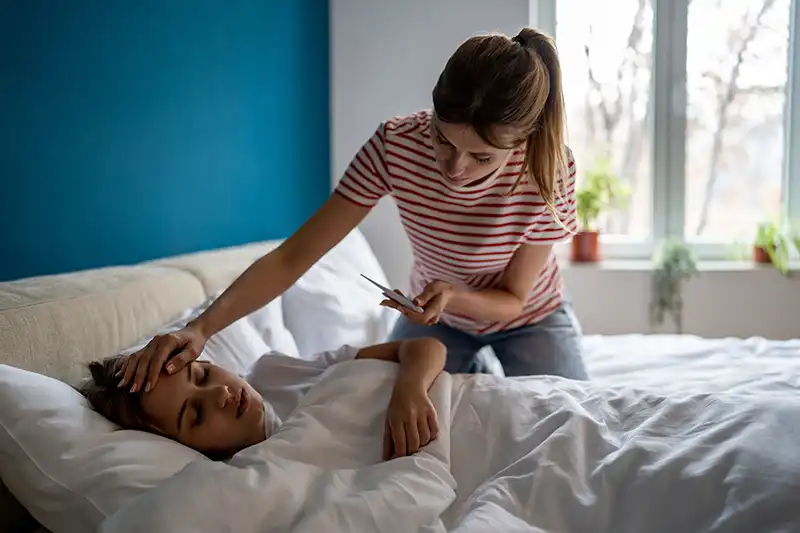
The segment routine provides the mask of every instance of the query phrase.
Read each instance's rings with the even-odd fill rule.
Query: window
[[[800,93],[800,45],[791,38],[797,17],[795,0],[615,0],[612,15],[606,3],[593,0],[534,0],[531,5],[539,16],[536,26],[556,37],[562,63],[570,145],[578,162],[579,186],[582,174],[606,162],[631,192],[628,203],[599,221],[606,256],[650,256],[654,243],[674,235],[696,244],[699,252],[709,258],[729,256],[732,244],[749,242],[759,221],[778,215],[782,209],[800,224]]]
[[[575,156],[579,171],[579,183],[583,174],[603,164],[605,158],[631,193],[625,206],[603,216],[597,223],[604,235],[622,236],[642,241],[651,233],[651,189],[650,154],[651,140],[649,122],[652,51],[653,15],[649,0],[615,0],[614,17],[608,17],[608,4],[594,0],[564,0],[557,3],[557,40],[563,71],[563,83],[567,108],[569,145]]]
[[[737,236],[750,235],[759,221],[780,209],[784,147],[784,114],[787,84],[790,0],[691,0],[688,7],[686,78],[687,106],[685,178],[685,237],[689,240],[733,241]]]

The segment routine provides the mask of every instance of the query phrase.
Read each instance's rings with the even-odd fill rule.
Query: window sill
[[[571,263],[567,257],[558,257],[559,265],[561,269],[580,270],[597,270],[617,272],[622,271],[653,271],[655,266],[652,260],[628,259],[608,259],[595,263]],[[728,272],[739,272],[772,271],[779,275],[773,266],[746,261],[720,260],[699,260],[698,265],[698,270],[703,273]],[[790,274],[800,273],[800,262],[795,262],[790,265]]]

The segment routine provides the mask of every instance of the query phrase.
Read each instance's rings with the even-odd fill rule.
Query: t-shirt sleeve
[[[317,364],[326,368],[335,364],[348,361],[355,359],[359,351],[359,348],[348,345],[344,345],[336,350],[325,351],[311,356],[311,359]]]
[[[389,177],[386,165],[386,132],[385,123],[382,123],[354,157],[334,191],[356,204],[366,207],[373,207],[381,198],[389,193]]]
[[[525,236],[525,244],[553,244],[569,240],[577,230],[576,195],[576,167],[574,157],[571,150],[567,149],[567,171],[562,173],[562,177],[559,181],[555,204],[557,217],[546,208],[542,216],[528,230]]]

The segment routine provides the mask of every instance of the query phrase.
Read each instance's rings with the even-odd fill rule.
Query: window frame
[[[699,259],[710,261],[730,260],[734,243],[702,239],[686,239],[684,234],[685,220],[685,159],[687,94],[686,77],[689,0],[650,0],[654,11],[653,34],[653,71],[651,75],[651,104],[653,115],[651,157],[651,188],[650,197],[651,235],[644,240],[619,236],[601,235],[603,256],[608,259],[650,260],[658,243],[669,238],[682,238],[692,247]],[[782,200],[785,212],[796,228],[800,229],[800,35],[800,0],[790,0],[790,13],[787,88],[784,118],[784,148]],[[532,25],[553,36],[557,34],[557,0],[530,0],[530,17]],[[582,164],[577,161],[579,173]]]

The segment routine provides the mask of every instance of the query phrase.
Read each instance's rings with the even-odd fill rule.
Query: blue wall
[[[289,235],[320,205],[329,194],[328,9],[326,0],[13,0],[0,2],[0,280],[123,263]]]

